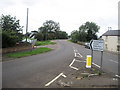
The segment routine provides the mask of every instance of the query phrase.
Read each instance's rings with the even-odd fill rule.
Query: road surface
[[[80,54],[81,55],[83,60],[85,60],[87,55],[91,54],[91,53],[90,49],[87,49],[82,46],[69,42],[66,40],[56,40],[57,44],[57,49],[46,53],[30,56],[17,59],[9,61],[7,61],[3,62],[2,67],[3,68],[2,73],[3,71],[2,75],[3,83],[2,82],[3,88],[38,88],[45,87],[45,85],[55,77],[60,74],[65,73],[67,74],[69,64],[73,61],[74,57],[74,50],[77,50]],[[118,57],[117,55],[105,52],[103,54],[103,69],[108,72],[113,72],[111,73],[117,74],[118,72]],[[100,52],[96,51],[94,51],[94,63],[97,63],[95,64],[100,65]]]

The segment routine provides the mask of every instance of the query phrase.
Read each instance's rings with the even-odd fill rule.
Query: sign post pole
[[[93,51],[101,51],[101,57],[100,68],[102,69],[103,56],[104,44],[104,40],[91,40],[90,43],[91,52],[92,60],[92,64],[93,62]]]
[[[91,40],[90,43],[91,55],[91,59],[92,59],[91,63],[91,67],[92,67],[93,59],[93,53],[92,44],[93,40]]]
[[[101,63],[100,67],[102,70],[102,66],[103,58],[103,51],[101,51]]]
[[[91,50],[92,62],[90,63],[93,63],[93,50],[91,48]],[[92,64],[91,65],[92,67]]]

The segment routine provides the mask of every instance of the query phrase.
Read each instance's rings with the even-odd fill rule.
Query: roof
[[[120,36],[120,30],[109,30],[102,35],[103,36]]]

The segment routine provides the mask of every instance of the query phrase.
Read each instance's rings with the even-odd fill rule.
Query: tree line
[[[12,17],[11,15],[3,15],[3,13],[0,19],[0,35],[2,35],[2,48],[11,47],[17,45],[15,44],[21,42],[23,37],[27,36],[30,33],[28,33],[25,35],[23,35],[23,26],[20,26],[20,20],[17,20],[16,17]],[[52,20],[46,20],[43,24],[43,25],[39,27],[37,33],[35,34],[35,38],[40,41],[50,40],[57,39],[66,39],[68,38],[68,34],[64,31],[61,31],[60,26],[60,24],[59,23]],[[92,22],[86,22],[86,23],[80,26],[79,29],[80,30],[76,30],[72,31],[71,35],[70,38],[71,36],[71,41],[76,42],[80,41],[81,42],[88,42],[92,39],[98,39],[97,34],[96,34],[99,30],[100,28],[96,23]]]
[[[16,17],[12,17],[11,15],[3,15],[2,13],[0,20],[0,35],[2,35],[2,48],[11,47],[16,45],[16,43],[18,43],[22,41],[22,38],[28,36],[29,32],[25,35],[23,35],[23,26],[20,26],[20,20],[17,20]],[[38,28],[38,29],[37,33],[38,32],[35,36],[36,39],[40,41],[46,40],[59,39],[66,39],[68,38],[68,34],[64,31],[61,31],[60,28],[60,24],[52,20],[46,20],[48,21],[44,22],[42,26]]]
[[[36,38],[40,41],[45,40],[60,39],[67,39],[68,38],[68,34],[64,31],[61,31],[60,28],[60,24],[52,20],[48,20],[42,24],[44,25],[42,26],[38,29],[38,33],[35,38]]]
[[[76,30],[72,31],[71,36],[71,41],[75,42],[76,44],[78,41],[83,42],[88,42],[92,39],[96,39],[94,40],[98,39],[98,37],[96,33],[99,31],[100,27],[100,25],[99,27],[96,23],[92,22],[86,22],[86,23],[80,26],[79,29],[80,30]]]

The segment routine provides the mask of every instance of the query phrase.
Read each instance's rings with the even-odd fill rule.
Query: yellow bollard
[[[87,55],[86,60],[86,68],[91,68],[91,57],[92,59],[91,55]]]

